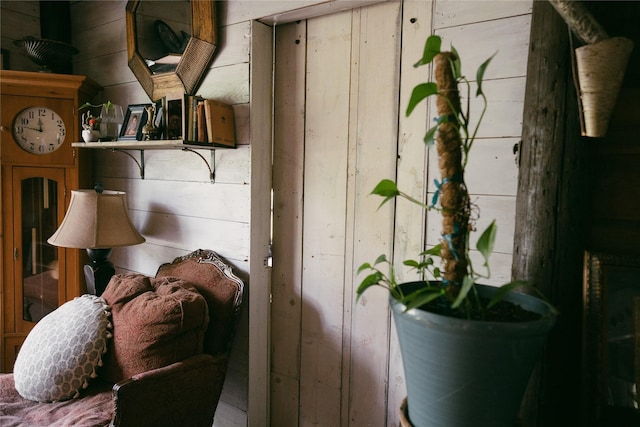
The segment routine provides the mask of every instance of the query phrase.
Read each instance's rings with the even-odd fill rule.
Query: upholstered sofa
[[[231,346],[243,293],[243,283],[213,251],[199,250],[159,267],[155,277],[132,274],[114,276],[101,297],[85,295],[66,303],[35,325],[18,354],[13,373],[0,375],[0,425],[4,427],[23,426],[126,426],[137,427],[154,426],[211,426],[226,374]],[[91,335],[90,346],[79,347],[71,335]],[[64,353],[80,348],[80,357]]]

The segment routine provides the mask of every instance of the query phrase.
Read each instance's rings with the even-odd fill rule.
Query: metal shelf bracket
[[[127,151],[121,149],[115,148],[111,148],[112,153],[113,152],[119,152],[124,154],[130,157],[136,164],[138,166],[140,178],[144,180],[144,169],[145,165],[144,158],[144,150],[138,150],[140,153],[140,161],[137,160],[132,154]]]
[[[190,148],[186,147],[181,149],[183,151],[187,151],[195,154],[201,158],[207,167],[209,171],[209,176],[211,183],[215,183],[215,149],[208,150],[210,151],[211,162],[208,162],[203,155],[196,151]]]

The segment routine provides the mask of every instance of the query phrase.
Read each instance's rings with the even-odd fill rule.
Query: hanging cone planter
[[[585,6],[584,2],[573,0],[548,0],[567,24],[572,31],[585,45],[572,51],[575,84],[578,95],[578,99],[580,110],[580,120],[583,136],[592,137],[602,137],[606,135],[609,124],[624,77],[630,55],[633,48],[633,42],[629,39],[621,37],[610,37]]]
[[[630,55],[633,48],[633,41],[620,37],[613,37],[602,41],[577,48],[575,52],[578,80],[578,88],[583,118],[583,124],[582,135],[590,137],[601,137],[605,136],[617,99],[624,77]]]

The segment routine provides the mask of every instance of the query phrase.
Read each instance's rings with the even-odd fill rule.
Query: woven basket
[[[579,91],[582,109],[584,127],[582,131],[583,136],[594,137],[601,137],[605,136],[611,116],[615,107],[619,91],[623,81],[629,57],[633,48],[633,41],[620,37],[614,37],[575,49]]]

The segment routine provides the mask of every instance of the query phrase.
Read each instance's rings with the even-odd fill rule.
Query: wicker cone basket
[[[403,427],[413,427],[413,425],[410,421],[408,417],[408,405],[407,398],[405,397],[402,402],[399,410],[400,420],[400,426]]]
[[[613,37],[602,41],[575,49],[579,89],[584,119],[583,136],[594,137],[602,137],[606,134],[610,119],[616,104],[619,91],[623,81],[629,57],[633,48],[633,41],[620,37]]]

